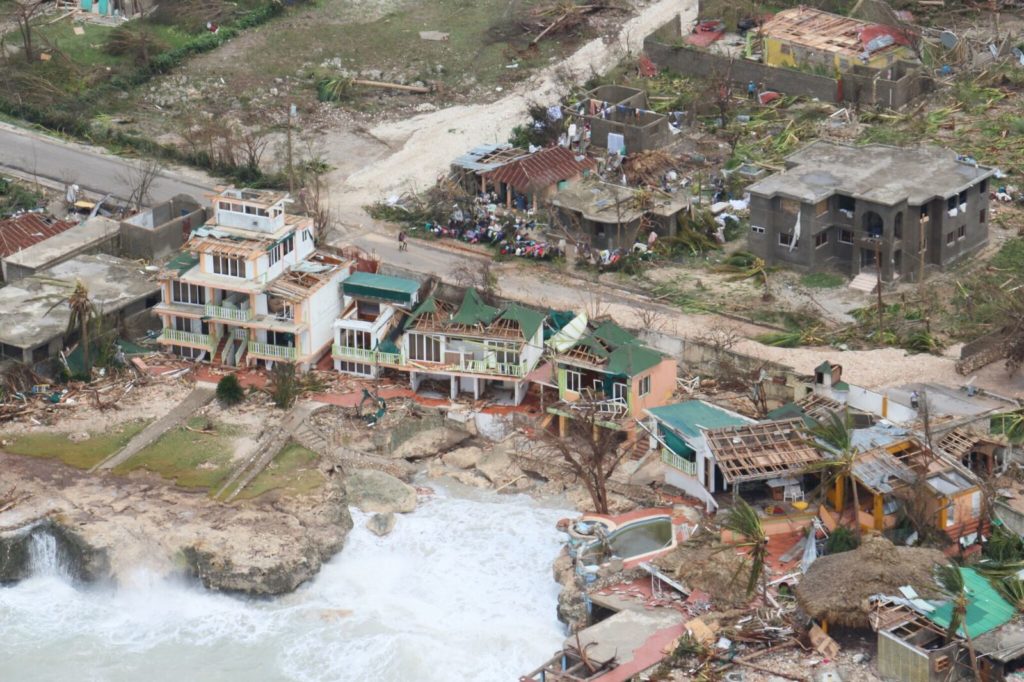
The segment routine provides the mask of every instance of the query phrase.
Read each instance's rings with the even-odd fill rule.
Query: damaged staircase
[[[849,283],[848,288],[864,292],[870,294],[876,291],[878,284],[878,278],[877,273],[863,272],[859,274]]]

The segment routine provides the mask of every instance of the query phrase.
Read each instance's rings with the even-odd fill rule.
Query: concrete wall
[[[734,83],[743,86],[752,81],[759,84],[763,83],[766,89],[817,98],[823,101],[900,108],[933,88],[933,80],[905,65],[875,71],[864,67],[856,67],[844,73],[841,80],[829,77],[791,69],[774,67],[743,59],[733,59],[682,45],[675,21],[646,38],[644,44],[644,52],[660,68],[666,68],[687,76],[705,78],[718,74],[729,72]]]
[[[181,247],[191,230],[203,225],[206,220],[206,211],[195,201],[186,195],[178,195],[172,199],[156,206],[152,209],[126,219],[120,222],[121,248],[125,257],[152,260],[165,258]]]

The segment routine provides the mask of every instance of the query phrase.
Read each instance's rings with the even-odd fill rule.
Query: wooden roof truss
[[[970,452],[978,442],[979,438],[968,433],[959,428],[955,428],[940,439],[938,446],[944,451],[959,460],[960,460]]]
[[[744,481],[763,480],[802,472],[810,465],[821,459],[821,453],[804,439],[802,419],[797,418],[736,427],[729,427],[704,431],[709,448],[726,481],[731,484]]]
[[[820,421],[828,416],[829,413],[838,412],[843,408],[842,404],[835,400],[815,393],[811,393],[796,403],[804,410],[805,414],[815,420]]]

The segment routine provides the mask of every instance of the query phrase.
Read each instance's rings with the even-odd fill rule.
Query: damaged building
[[[874,144],[861,147],[818,140],[786,158],[786,169],[749,186],[751,219],[748,242],[751,251],[771,265],[782,264],[806,270],[837,270],[853,276],[864,274],[888,282],[902,278],[917,282],[929,268],[945,269],[981,249],[988,241],[989,179],[995,171],[940,147],[902,148]]]

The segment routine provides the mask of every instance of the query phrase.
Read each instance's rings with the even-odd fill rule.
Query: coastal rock
[[[487,488],[490,484],[487,479],[473,471],[459,471],[448,474],[451,478],[465,485],[480,488]]]
[[[435,456],[450,449],[463,442],[471,436],[467,432],[445,427],[424,430],[412,436],[391,451],[390,456],[399,459],[420,459]]]
[[[368,519],[366,526],[371,532],[378,536],[384,536],[389,534],[394,528],[396,524],[396,517],[394,513],[377,513]]]
[[[460,469],[469,469],[475,467],[481,459],[482,451],[479,447],[472,446],[455,449],[441,456],[441,459],[446,465]]]
[[[80,582],[129,580],[141,567],[161,576],[185,572],[210,589],[262,596],[289,592],[317,574],[323,562],[340,550],[352,525],[343,484],[335,477],[326,479],[321,487],[301,495],[243,501],[229,505],[213,500],[205,493],[180,489],[175,486],[116,477],[96,477],[49,459],[21,458],[0,453],[0,467],[6,480],[27,496],[14,509],[0,515],[0,527],[27,527],[0,537],[0,581],[23,579],[30,571],[27,537],[43,528],[56,539],[61,570]],[[116,513],[115,508],[126,509],[129,502],[131,513]]]
[[[476,466],[477,470],[485,476],[490,481],[495,484],[509,480],[515,475],[511,459],[505,451],[494,449],[483,454]]]
[[[382,513],[393,512],[405,513],[414,511],[416,504],[416,492],[413,487],[386,473],[374,470],[361,470],[350,473],[346,485],[350,503],[365,512],[371,513],[376,512]]]
[[[594,507],[592,499],[584,486],[580,485],[566,489],[566,497],[580,512],[593,511]],[[623,513],[637,508],[637,503],[621,495],[610,492],[608,493],[609,513]]]
[[[427,465],[426,472],[427,477],[431,479],[436,479],[448,474],[451,473],[448,467],[441,462],[436,460],[431,462]]]

